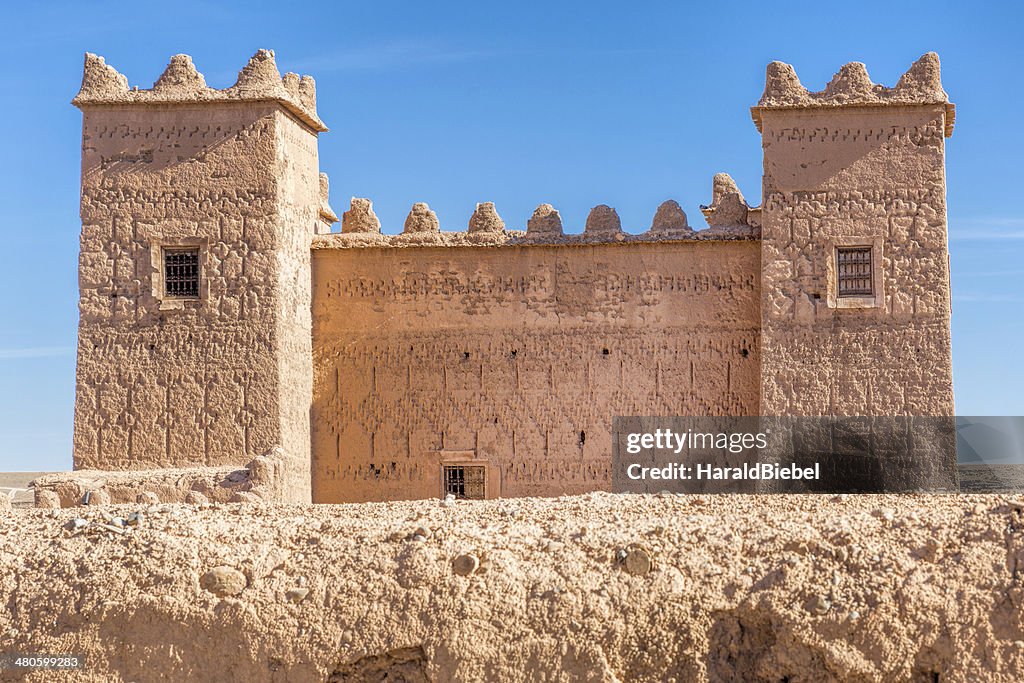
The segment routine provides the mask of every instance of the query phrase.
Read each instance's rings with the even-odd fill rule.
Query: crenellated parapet
[[[369,199],[353,197],[350,202],[350,209],[342,215],[342,234],[379,234],[381,230],[381,224],[373,210],[372,203]]]
[[[622,233],[620,218],[614,208],[602,204],[595,207],[591,210],[587,218],[585,226],[585,234],[592,236],[598,236],[613,240],[618,238]]]
[[[952,134],[955,118],[955,105],[950,102],[941,82],[939,57],[935,52],[929,52],[919,58],[899,80],[896,86],[891,88],[872,82],[864,63],[852,62],[842,66],[822,91],[812,92],[802,85],[793,67],[777,60],[767,66],[765,90],[757,105],[751,108],[752,117],[760,132],[762,128],[761,115],[763,110],[782,109],[828,108],[864,106],[944,105],[946,110],[945,134],[948,138]]]
[[[649,232],[654,235],[679,236],[688,236],[693,234],[694,230],[689,226],[687,216],[676,200],[666,200],[656,210]]]
[[[429,208],[428,204],[421,202],[414,204],[408,215],[404,224],[404,234],[433,233],[440,232],[440,228],[436,213]]]
[[[274,51],[260,49],[240,72],[234,85],[223,90],[207,87],[204,77],[196,69],[190,57],[183,54],[175,55],[150,90],[129,87],[127,78],[105,62],[104,58],[91,53],[86,53],[81,90],[71,103],[80,108],[95,105],[133,105],[188,104],[214,102],[247,102],[270,101],[277,102],[309,127],[322,133],[328,129],[317,115],[315,82],[312,77],[288,73],[282,77],[276,65]]]
[[[320,197],[319,216],[323,229],[318,229],[318,233],[323,233],[330,232],[330,227],[339,220],[338,217],[329,204],[329,176],[325,173],[319,173],[319,193]]]
[[[349,210],[342,215],[341,233],[321,234],[314,238],[312,248],[404,247],[427,246],[530,246],[682,241],[711,241],[757,239],[759,235],[757,224],[746,217],[760,210],[748,208],[738,192],[726,193],[710,207],[702,207],[709,216],[709,229],[696,230],[689,225],[686,214],[675,200],[667,200],[657,208],[650,227],[643,233],[625,233],[615,208],[605,205],[597,205],[588,213],[582,233],[564,233],[560,212],[550,204],[540,204],[528,220],[525,230],[508,229],[492,202],[479,203],[470,218],[467,231],[444,231],[436,214],[426,203],[415,203],[411,209],[399,234],[384,234],[369,199],[352,197]]]
[[[712,190],[712,201],[710,205],[704,205],[700,207],[709,226],[708,232],[712,234],[743,234],[760,228],[760,207],[749,207],[732,177],[726,173],[718,173],[713,177]]]
[[[485,202],[477,204],[474,212],[470,219],[468,227],[469,233],[476,233],[493,234],[502,232],[505,227],[504,221],[497,212],[493,202]]]

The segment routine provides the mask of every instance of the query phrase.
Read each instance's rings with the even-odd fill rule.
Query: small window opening
[[[467,360],[470,358],[470,352],[466,351],[464,352],[463,353],[463,357],[466,361]]]
[[[486,488],[486,467],[482,465],[443,465],[443,481],[445,495],[454,495],[457,499],[485,500]]]
[[[585,445],[586,440],[586,436],[585,431],[580,431],[579,438],[579,445],[581,446]]]
[[[609,355],[610,353],[609,349],[608,348],[604,348],[603,350],[602,348],[602,355]]]
[[[190,249],[176,249],[164,251],[164,296],[174,298],[199,298],[199,248]]]
[[[873,296],[874,290],[872,260],[872,247],[839,247],[837,253],[838,297]]]

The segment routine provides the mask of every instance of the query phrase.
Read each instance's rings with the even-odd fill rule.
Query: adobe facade
[[[484,497],[569,494],[609,488],[613,415],[953,415],[944,146],[955,111],[940,83],[938,57],[927,53],[891,89],[871,83],[862,64],[846,64],[821,93],[806,91],[788,64],[769,64],[765,92],[752,113],[764,149],[763,205],[750,208],[728,175],[715,176],[705,230],[692,228],[678,203],[666,201],[643,234],[625,233],[613,208],[594,207],[581,234],[566,234],[557,209],[541,204],[523,230],[507,229],[492,203],[479,204],[466,231],[443,231],[427,204],[414,205],[400,235],[383,234],[368,200],[354,198],[337,231],[318,157],[317,137],[327,129],[317,114],[313,79],[278,72],[272,52],[260,50],[228,90],[209,89],[186,55],[176,55],[151,90],[138,90],[101,58],[87,54],[82,88],[74,102],[83,112],[79,342],[74,447],[74,468],[92,473],[93,488],[79,476],[51,483],[63,505],[94,489],[100,498],[128,499],[165,481],[157,497],[337,502],[441,497],[455,472]],[[248,477],[218,488],[216,477],[247,466]],[[955,481],[955,463],[946,459],[938,468]]]

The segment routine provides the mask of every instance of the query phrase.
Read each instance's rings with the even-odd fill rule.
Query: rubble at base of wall
[[[34,480],[31,485],[35,492],[35,507],[50,508],[129,503],[279,502],[284,500],[286,491],[282,484],[283,450],[278,446],[259,456],[245,465],[155,469],[130,471],[82,470],[47,475]]]

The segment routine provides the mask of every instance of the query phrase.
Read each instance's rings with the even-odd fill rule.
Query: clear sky
[[[5,135],[0,177],[0,470],[49,470],[70,468],[76,332],[80,113],[68,103],[79,88],[84,51],[98,52],[140,88],[150,88],[173,53],[189,53],[211,87],[229,87],[250,55],[262,47],[273,48],[281,70],[312,74],[317,79],[320,114],[332,131],[320,137],[321,168],[331,176],[332,202],[339,214],[351,195],[370,197],[387,232],[398,232],[412,202],[427,201],[447,229],[464,229],[477,201],[494,201],[509,227],[522,228],[537,203],[550,202],[560,210],[568,232],[581,231],[588,209],[602,202],[616,207],[628,232],[647,229],[656,206],[667,197],[679,200],[695,225],[703,224],[697,205],[708,202],[714,172],[731,172],[751,204],[760,202],[761,143],[747,111],[762,93],[765,64],[776,59],[793,63],[804,85],[819,90],[845,61],[863,61],[875,81],[891,86],[922,52],[937,51],[942,60],[944,86],[957,106],[957,130],[948,143],[948,196],[953,276],[954,364],[957,412],[966,415],[1024,414],[1024,287],[1024,215],[1018,199],[1024,186],[1024,135],[1021,130],[1024,50],[1019,31],[1024,12],[1016,2],[701,3],[659,2],[446,2],[210,3],[181,1],[156,3],[5,3],[0,12],[0,129]]]

